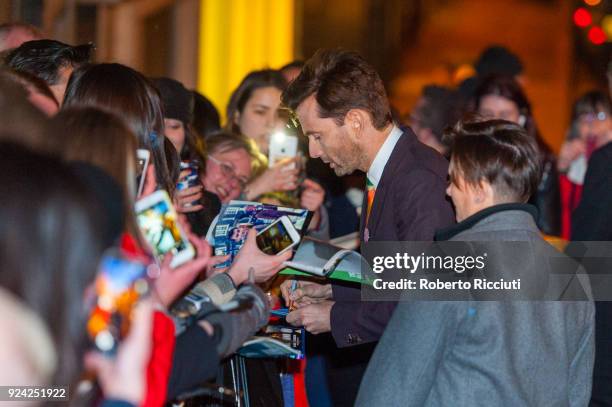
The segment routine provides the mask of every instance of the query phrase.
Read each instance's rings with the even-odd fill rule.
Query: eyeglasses
[[[225,162],[221,161],[210,155],[207,157],[213,162],[219,166],[223,175],[230,179],[235,180],[239,185],[241,189],[245,188],[249,180],[245,177],[241,177],[237,175],[233,166]]]
[[[606,112],[600,111],[596,113],[588,113],[582,114],[578,117],[579,121],[584,121],[588,123],[591,123],[597,121],[602,121],[606,120],[609,116],[605,113]]]

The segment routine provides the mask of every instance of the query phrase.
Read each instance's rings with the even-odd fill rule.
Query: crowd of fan
[[[218,376],[220,364],[268,321],[269,295],[279,295],[277,274],[291,253],[271,257],[258,250],[253,230],[231,267],[219,274],[214,267],[228,258],[214,255],[204,237],[223,204],[238,199],[308,209],[314,213],[307,234],[325,240],[358,230],[363,190],[363,175],[337,177],[320,160],[308,158],[308,146],[301,145],[302,154],[268,166],[269,136],[286,125],[290,115],[281,105],[281,95],[303,66],[296,61],[279,70],[252,71],[244,78],[227,103],[225,126],[213,104],[203,95],[170,78],[148,78],[132,68],[116,63],[92,63],[92,45],[72,46],[47,38],[24,24],[0,28],[3,67],[0,71],[0,188],[0,248],[0,307],[5,329],[0,337],[3,366],[0,383],[69,385],[79,391],[74,403],[104,400],[105,405],[162,405]],[[570,239],[573,234],[571,216],[580,203],[582,187],[592,153],[612,140],[612,106],[607,95],[597,90],[583,95],[574,104],[571,126],[558,157],[542,138],[532,113],[531,105],[521,85],[523,79],[521,62],[502,48],[491,48],[477,64],[478,75],[456,89],[433,85],[426,86],[409,116],[393,118],[398,126],[412,129],[419,140],[448,158],[451,154],[443,131],[470,111],[485,119],[501,119],[518,124],[537,144],[542,176],[529,201],[539,209],[538,226],[544,234]],[[192,260],[172,269],[169,258],[160,264],[151,282],[153,295],[136,307],[131,329],[114,360],[92,351],[85,336],[88,299],[102,252],[113,247],[147,256],[150,252],[139,233],[134,210],[135,202],[161,188],[169,193],[197,254]],[[218,288],[228,286],[229,297],[250,296],[254,305],[245,311],[199,321],[177,335],[166,311],[190,288],[203,282]],[[136,149],[146,149],[152,154],[140,196],[136,194]],[[180,169],[181,161],[199,162],[199,185],[182,190],[175,187],[187,174]],[[98,386],[90,389],[82,383],[90,383],[94,372]],[[246,366],[254,372],[268,367]]]

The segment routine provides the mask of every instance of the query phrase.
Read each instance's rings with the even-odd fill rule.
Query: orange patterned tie
[[[375,195],[376,189],[372,182],[368,179],[366,179],[367,204],[366,221],[366,225],[367,225],[373,204]]]

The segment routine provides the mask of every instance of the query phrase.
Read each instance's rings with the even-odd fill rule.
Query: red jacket
[[[147,370],[147,392],[142,406],[147,407],[160,407],[164,405],[166,401],[168,383],[171,371],[175,341],[175,330],[173,321],[162,311],[155,311],[153,325],[152,350]],[[139,256],[146,256],[147,254],[141,249],[136,241],[131,235],[124,233],[121,239],[121,249],[131,254]]]
[[[577,208],[581,198],[583,186],[572,182],[564,173],[559,176],[559,183],[561,202],[561,236],[563,239],[570,240],[571,234],[571,220],[573,211]]]

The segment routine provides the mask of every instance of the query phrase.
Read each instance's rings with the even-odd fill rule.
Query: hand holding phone
[[[178,220],[178,216],[166,191],[160,190],[136,202],[137,221],[144,237],[151,247],[156,257],[161,262],[166,254],[172,253],[173,257],[170,266],[176,267],[193,258],[195,254],[193,246],[189,241],[180,226]]]
[[[210,259],[211,253],[211,249],[206,241],[192,234],[188,234],[189,239],[197,254],[195,258],[186,262],[175,268],[171,268],[172,260],[166,255],[160,266],[159,275],[152,282],[153,288],[158,300],[163,306],[168,307],[194,282],[200,272],[204,271]]]
[[[132,325],[129,333],[118,347],[116,358],[109,358],[105,355],[95,351],[91,351],[85,354],[84,362],[86,370],[94,373],[105,397],[129,402],[140,406],[146,395],[147,377],[147,366],[149,362],[152,348],[152,337],[154,314],[154,305],[152,299],[144,299],[137,304],[133,311]]]
[[[248,280],[249,274],[253,274],[254,282],[259,283],[264,282],[275,276],[284,266],[284,262],[289,260],[292,256],[291,250],[287,250],[277,255],[269,255],[262,252],[259,248],[256,241],[257,233],[252,227],[248,233],[246,241],[236,256],[232,264],[227,272],[237,286]]]
[[[298,150],[298,138],[295,136],[287,134],[283,131],[280,131],[273,133],[270,139],[269,152],[269,167],[273,167],[276,163],[276,162],[286,158],[292,158],[296,157]],[[292,164],[291,168],[295,168],[295,164]]]
[[[257,234],[257,244],[260,250],[265,253],[271,255],[277,255],[283,253],[298,244],[301,237],[290,220],[287,216],[282,216],[260,232]]]
[[[147,279],[147,266],[142,260],[135,257],[130,257],[126,254],[116,249],[111,249],[104,254],[100,262],[99,270],[95,282],[95,291],[96,297],[87,326],[87,332],[96,349],[104,353],[114,354],[121,339],[125,337],[129,330],[132,309],[140,299],[149,294],[149,285]]]

